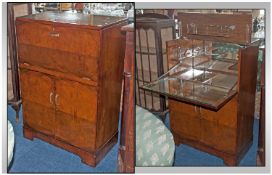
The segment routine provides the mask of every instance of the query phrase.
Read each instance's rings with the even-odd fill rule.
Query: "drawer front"
[[[97,81],[98,74],[97,71],[97,58],[90,56],[83,55],[64,51],[51,49],[49,48],[39,47],[32,45],[24,44],[20,44],[18,52],[19,52],[19,63],[26,63],[30,65],[33,65],[48,69],[58,71],[67,74],[72,74],[80,77],[89,79],[93,81]]]
[[[16,28],[18,39],[18,44],[27,44],[57,50],[59,50],[71,53],[76,53],[89,56],[96,57],[99,55],[100,41],[100,32],[95,30],[85,29],[81,29],[74,27],[60,26],[56,26],[52,25],[33,22],[26,22],[24,23],[17,23]]]

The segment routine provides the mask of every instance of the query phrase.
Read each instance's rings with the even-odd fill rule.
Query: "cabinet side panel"
[[[252,46],[241,50],[239,62],[239,74],[238,105],[238,116],[237,120],[238,132],[237,142],[239,147],[237,148],[238,152],[244,152],[252,141],[253,137],[253,127],[255,103],[256,80],[257,78],[257,65],[258,47]]]
[[[101,56],[98,61],[99,67],[99,79],[98,100],[97,137],[96,148],[98,149],[110,139],[114,136],[118,129],[118,123],[120,108],[121,91],[122,83],[124,61],[125,45],[125,33],[121,33],[121,27],[127,23],[124,22],[103,30],[101,34],[102,39],[101,50]]]

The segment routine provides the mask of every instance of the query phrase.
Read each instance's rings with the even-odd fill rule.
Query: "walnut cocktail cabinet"
[[[17,18],[16,22],[20,75],[22,98],[24,122],[23,128],[25,137],[30,139],[39,138],[67,150],[80,156],[83,162],[94,167],[111,148],[117,140],[118,124],[122,80],[125,39],[125,35],[121,33],[121,27],[127,23],[126,18],[87,15],[72,13],[45,12],[44,13]]]
[[[167,42],[167,55],[169,66],[169,71],[157,80],[145,86],[144,88],[165,95],[169,98],[170,125],[175,141],[177,145],[183,143],[217,156],[223,158],[227,165],[237,165],[252,144],[253,134],[254,109],[257,71],[258,42],[252,41],[250,37],[251,31],[251,15],[196,14],[179,13],[179,18],[182,23],[182,32],[184,37],[180,39]]]

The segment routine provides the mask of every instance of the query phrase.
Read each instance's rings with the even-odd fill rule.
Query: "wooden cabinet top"
[[[135,31],[134,30],[134,23],[133,23],[126,25],[121,28],[122,31],[131,32]]]
[[[45,12],[43,13],[35,14],[18,18],[17,17],[17,22],[20,21],[27,21],[29,22],[34,21],[43,22],[41,23],[55,24],[74,25],[96,29],[102,29],[127,20],[127,18],[125,17],[117,17],[107,16],[93,15],[77,13],[63,12]]]

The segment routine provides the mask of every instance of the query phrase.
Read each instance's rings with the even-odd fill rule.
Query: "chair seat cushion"
[[[140,107],[136,106],[136,166],[172,166],[174,158],[175,146],[172,133],[168,129],[160,119],[156,116],[150,112]]]

